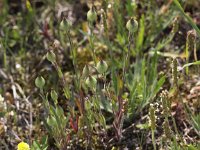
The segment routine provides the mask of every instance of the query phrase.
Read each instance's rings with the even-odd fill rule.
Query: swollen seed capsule
[[[88,65],[85,65],[82,72],[82,78],[84,78],[88,77],[89,73],[89,69]]]
[[[64,18],[60,23],[60,28],[61,30],[65,30],[66,22],[66,20]]]
[[[60,30],[64,30],[63,31],[67,30],[72,26],[72,22],[71,22],[65,18],[60,22]]]
[[[35,84],[38,88],[42,89],[44,87],[45,83],[45,79],[41,76],[37,77],[35,80]]]
[[[129,31],[129,32],[133,33],[137,31],[138,29],[138,22],[134,19],[132,17],[129,21],[128,19],[128,23],[127,21],[126,27]]]
[[[58,95],[56,91],[55,90],[51,90],[51,94],[50,92],[51,97],[53,100],[56,105],[58,103],[57,99],[58,101]]]
[[[96,67],[97,71],[101,74],[105,73],[107,71],[108,67],[107,63],[104,61],[102,60],[98,62]]]
[[[89,76],[86,80],[86,84],[89,88],[94,89],[96,88],[97,81],[95,77],[91,76]]]
[[[50,52],[48,52],[46,56],[47,60],[51,62],[52,63],[54,63],[56,61],[56,57],[55,52],[54,54],[51,50]]]
[[[97,16],[94,6],[92,6],[92,7],[87,13],[87,20],[92,23],[96,21],[97,20]]]

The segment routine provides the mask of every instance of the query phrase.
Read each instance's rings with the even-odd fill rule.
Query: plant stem
[[[155,150],[156,150],[156,146],[155,137],[155,133],[153,129],[152,130],[152,141],[154,149]]]
[[[70,44],[70,50],[72,54],[72,59],[74,60],[72,60],[74,68],[75,75],[74,80],[75,83],[76,81],[76,85],[79,87],[77,87],[80,92],[80,84],[78,84],[79,80],[78,75],[78,69],[77,64],[76,53],[75,49],[76,50],[75,46],[71,39],[70,35],[70,31],[68,29],[67,33],[68,34],[66,34]]]
[[[90,31],[91,33],[89,41],[90,45],[90,46],[92,53],[93,60],[95,64],[96,67],[97,62],[96,61],[96,57],[94,47],[94,39],[93,26],[90,22],[89,24]]]
[[[123,82],[122,93],[124,90],[125,85],[124,87],[125,84],[125,76],[130,64],[130,51],[131,43],[133,43],[133,33],[132,35],[129,31],[128,42],[129,40],[128,47],[128,52],[126,56],[124,53],[124,60],[123,69],[122,80]]]

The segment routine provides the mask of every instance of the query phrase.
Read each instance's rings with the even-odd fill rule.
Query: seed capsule
[[[92,23],[96,21],[97,20],[97,16],[94,6],[92,6],[92,7],[87,13],[87,20]]]
[[[45,83],[45,79],[41,76],[40,76],[36,78],[35,83],[36,86],[41,89],[44,87]]]
[[[49,51],[46,56],[47,60],[51,62],[52,63],[54,63],[56,60],[56,56],[54,52],[50,51]]]
[[[72,22],[71,22],[65,18],[60,22],[60,30],[64,30],[63,31],[67,30],[72,26]]]
[[[96,67],[97,71],[101,74],[105,73],[107,71],[108,67],[107,63],[104,61],[102,60],[98,62]]]
[[[89,73],[90,73],[88,65],[85,65],[82,72],[82,78],[84,78],[88,77]]]
[[[50,92],[51,97],[53,100],[56,105],[58,103],[57,99],[58,101],[58,95],[56,91],[55,90],[51,90],[51,94]]]
[[[94,89],[96,88],[97,81],[95,77],[91,76],[89,76],[86,80],[86,84],[89,88]]]
[[[129,31],[129,32],[133,33],[137,31],[138,29],[138,22],[134,19],[132,17],[129,21],[128,19],[128,23],[127,21],[126,27]]]

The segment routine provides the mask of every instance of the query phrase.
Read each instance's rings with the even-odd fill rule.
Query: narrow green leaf
[[[178,9],[181,13],[184,18],[186,18],[186,19],[190,25],[194,28],[199,36],[200,38],[200,30],[199,29],[190,16],[187,15],[184,11],[181,5],[178,0],[173,0],[174,3]]]

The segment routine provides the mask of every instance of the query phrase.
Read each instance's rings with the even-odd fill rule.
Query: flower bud
[[[41,89],[44,87],[45,83],[45,79],[41,76],[40,76],[36,78],[35,83],[36,86]]]
[[[97,71],[101,74],[105,73],[107,71],[108,67],[107,63],[104,61],[102,60],[98,62],[96,67]]]
[[[134,19],[132,17],[129,21],[128,19],[128,23],[127,21],[126,27],[129,31],[129,32],[133,33],[137,31],[138,29],[138,22]]]
[[[94,89],[96,88],[97,81],[95,77],[91,76],[89,76],[86,80],[86,84],[89,88]]]
[[[97,16],[94,6],[92,6],[92,7],[87,13],[87,20],[92,23],[96,21],[97,20]]]

